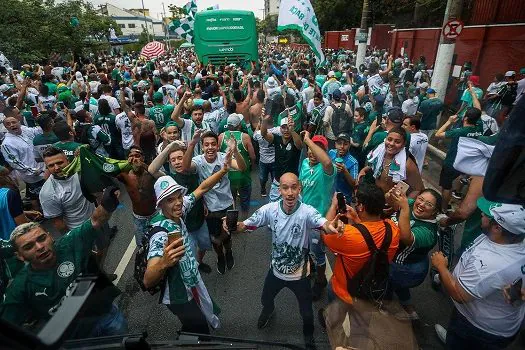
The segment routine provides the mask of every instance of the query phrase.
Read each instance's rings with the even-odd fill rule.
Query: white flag
[[[318,65],[324,62],[324,55],[321,49],[321,37],[318,22],[311,4],[309,0],[281,0],[278,21],[278,31],[282,31],[288,29],[298,30],[314,52]]]

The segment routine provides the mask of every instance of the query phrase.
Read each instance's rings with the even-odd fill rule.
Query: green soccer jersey
[[[366,122],[361,122],[363,123],[355,123],[353,127],[352,134],[352,139],[354,143],[358,143],[361,147],[367,135],[367,132],[368,126]]]
[[[438,115],[442,112],[443,108],[443,103],[440,99],[436,98],[431,98],[425,100],[421,102],[419,107],[419,111],[422,115],[421,120],[421,125],[420,130],[435,130],[436,128],[437,119]]]
[[[242,141],[242,131],[230,131],[228,130],[224,132],[222,141],[220,145],[220,151],[225,153],[228,147],[226,141],[231,137],[232,133],[237,142],[237,148],[246,163],[247,169],[241,172],[235,169],[229,169],[228,175],[230,182],[232,186],[245,186],[251,182],[250,169],[251,160],[250,160],[248,152],[245,147]]]
[[[218,134],[220,134],[228,130],[227,122],[227,118],[225,118],[220,121],[218,129]],[[251,137],[253,137],[253,132],[251,128],[252,127],[248,127],[244,120],[241,120],[241,131],[246,133]]]
[[[62,142],[63,141],[59,141],[54,144],[55,149],[56,148],[62,150],[68,159],[70,163],[74,158],[75,151],[79,148],[82,144],[72,141],[68,141]]]
[[[33,144],[35,152],[40,158],[41,159],[43,159],[43,152],[51,145],[59,141],[55,134],[52,132],[49,133],[36,135],[34,139],[33,140]]]
[[[326,174],[321,163],[318,163],[311,167],[309,159],[304,159],[300,168],[299,180],[301,181],[302,189],[301,195],[303,203],[308,204],[318,210],[321,215],[325,216],[331,203],[334,185],[337,173],[336,167],[332,163],[333,171],[331,175]]]
[[[156,104],[154,107],[150,108],[149,113],[149,119],[153,120],[158,132],[171,120],[171,115],[174,109],[173,105]]]
[[[102,115],[99,112],[95,117],[93,123],[100,126],[105,133],[110,135],[111,139],[110,150],[117,152],[122,149],[122,136],[120,131],[117,127],[116,122],[116,117],[114,114]],[[110,156],[111,155],[116,153],[110,152]]]
[[[73,282],[80,273],[87,272],[88,259],[90,255],[95,238],[104,232],[94,229],[90,218],[83,224],[56,240],[54,247],[57,259],[54,267],[46,270],[34,270],[30,265],[26,265],[16,276],[6,291],[5,298],[0,310],[1,317],[5,320],[19,325],[23,323],[30,314],[40,320],[45,320],[51,317],[56,311],[62,300],[66,295],[68,286]]]

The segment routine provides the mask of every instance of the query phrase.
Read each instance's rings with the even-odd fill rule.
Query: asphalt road
[[[204,259],[213,269],[212,273],[202,276],[210,293],[221,309],[221,328],[213,332],[214,335],[279,342],[302,344],[302,324],[296,299],[290,291],[285,289],[276,297],[276,312],[268,327],[262,330],[257,330],[256,323],[261,309],[260,298],[264,279],[268,270],[271,244],[271,237],[267,228],[262,228],[252,233],[238,234],[233,237],[233,248],[235,259],[235,267],[224,275],[219,275],[215,269],[216,263],[215,253],[209,252]],[[156,341],[172,340],[176,338],[180,324],[177,318],[163,305],[158,303],[158,295],[152,296],[141,291],[133,277],[134,256],[133,251],[133,225],[129,199],[124,192],[123,205],[113,216],[112,224],[118,226],[119,232],[111,244],[105,264],[106,272],[116,271],[119,275],[118,286],[123,292],[117,301],[127,317],[131,332],[148,332],[148,339]],[[446,326],[452,309],[451,299],[443,293],[434,291],[430,286],[430,282],[428,278],[423,284],[412,290],[412,299],[421,320],[412,323],[413,333],[420,349],[444,349],[434,331],[434,324],[439,323]],[[429,169],[424,170],[423,176],[428,187],[437,187],[440,165],[435,159],[431,159]],[[252,195],[251,212],[266,203],[266,199],[260,197],[259,182],[255,170],[252,174]],[[315,319],[315,337],[319,349],[330,349],[327,335]],[[320,308],[327,305],[326,292],[322,299],[314,304],[314,314]],[[332,266],[334,257],[331,253],[326,253]],[[519,349],[520,345],[514,344],[512,349]]]

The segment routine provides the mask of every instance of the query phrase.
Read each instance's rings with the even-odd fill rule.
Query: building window
[[[126,28],[125,24],[119,24],[119,27],[122,28]]]
[[[131,24],[128,24],[128,28],[134,28],[137,26],[133,23],[129,23]]]

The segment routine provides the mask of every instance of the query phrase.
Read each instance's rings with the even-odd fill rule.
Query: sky
[[[196,0],[197,5],[199,10],[218,4],[220,9],[231,9],[248,10],[253,11],[257,17],[262,18],[264,5],[264,0]],[[165,6],[166,12],[168,12],[168,5],[173,4],[179,6],[185,5],[190,0],[144,0],[144,8],[149,9],[151,17],[161,18],[162,8],[162,2]],[[109,3],[120,8],[142,8],[142,4],[141,0],[87,0],[97,6],[101,4]]]

